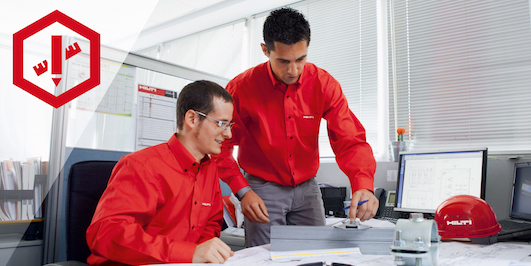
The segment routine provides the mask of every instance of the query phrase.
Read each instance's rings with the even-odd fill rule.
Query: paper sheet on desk
[[[323,261],[340,263],[372,266],[373,265],[393,265],[393,256],[362,256],[358,255],[344,256],[340,256],[333,258],[325,256],[326,257],[314,257],[306,259],[291,261],[283,261],[279,262],[271,260],[270,253],[270,244],[236,251],[234,256],[228,259],[223,265],[236,266],[246,266],[250,265],[257,266],[295,266],[306,263],[315,262],[323,262]]]
[[[396,225],[388,221],[375,219],[374,218],[363,222],[360,222],[360,224],[376,228],[394,228],[395,226]],[[326,226],[334,226],[339,224],[348,219],[349,218],[338,218],[332,217],[334,218],[327,218],[326,221]],[[359,221],[359,218],[356,219]]]
[[[509,265],[513,266],[520,265],[531,265],[531,245],[525,244],[501,243],[497,243],[490,245],[483,245],[471,243],[453,242],[442,242],[440,246],[439,259],[439,265],[467,265],[496,266]]]
[[[270,259],[270,244],[260,246],[249,248],[237,251],[234,256],[230,258],[222,265],[227,266],[250,266],[248,265],[257,266],[295,266],[306,263],[315,262],[332,262],[356,265],[372,266],[393,265],[393,257],[390,255],[386,256],[376,255],[373,256],[369,255],[362,256],[358,255],[347,256],[343,256],[335,258],[326,257],[320,258],[313,258],[294,261],[289,261],[275,262]],[[212,266],[214,264],[199,263],[201,264],[165,264],[149,265],[152,266],[168,266],[172,265],[176,266],[193,265],[208,265]]]
[[[454,242],[442,242],[440,248],[439,261],[438,265],[443,266],[457,265],[504,266],[531,265],[531,245],[521,244],[498,243],[490,245],[484,245],[468,243]],[[250,265],[257,266],[295,266],[301,264],[313,262],[332,262],[356,265],[372,266],[381,265],[394,265],[394,256],[390,255],[356,255],[333,258],[328,257],[303,259],[298,261],[276,262],[272,261],[270,257],[270,244],[236,251],[234,256],[228,259],[223,265],[232,266],[246,266]],[[213,265],[211,264],[161,264],[158,266],[179,265]]]
[[[396,225],[388,221],[375,219],[370,219],[364,222],[360,222],[361,224],[370,226],[376,228],[394,228]]]

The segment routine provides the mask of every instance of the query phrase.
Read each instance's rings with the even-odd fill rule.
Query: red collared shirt
[[[142,264],[191,262],[196,245],[214,237],[219,237],[222,223],[222,209],[221,194],[216,164],[207,156],[200,163],[196,163],[194,158],[174,135],[168,142],[144,149],[125,156],[115,166],[107,187],[102,196],[87,232],[87,242],[93,254],[87,259],[90,265],[118,265],[122,263],[135,265]]]
[[[350,180],[352,192],[363,188],[373,190],[374,174],[376,166],[371,147],[366,141],[364,128],[348,107],[347,101],[338,82],[328,73],[311,63],[306,63],[299,79],[295,84],[287,85],[276,80],[273,75],[268,61],[244,72],[230,81],[226,88],[234,98],[233,137],[223,143],[221,155],[211,157],[217,162],[222,180],[227,183],[235,193],[248,184],[240,172],[237,164],[232,157],[233,145],[239,145],[238,163],[249,174],[286,186],[294,186],[314,177],[319,167],[319,157],[318,140],[319,128],[322,118],[326,119],[330,142],[336,156],[337,163]]]

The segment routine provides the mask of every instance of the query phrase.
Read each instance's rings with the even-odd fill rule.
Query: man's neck
[[[188,139],[184,134],[179,134],[179,132],[175,133],[176,136],[179,141],[185,148],[194,158],[197,163],[200,163],[201,161],[206,155],[202,154],[196,150],[194,146],[192,144],[193,142],[189,140]]]

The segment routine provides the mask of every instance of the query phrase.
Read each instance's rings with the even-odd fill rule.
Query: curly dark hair
[[[215,98],[222,98],[226,102],[233,103],[233,98],[226,90],[215,82],[204,80],[199,80],[185,86],[180,93],[177,100],[176,112],[177,128],[182,131],[185,115],[188,110],[193,110],[201,112],[208,115],[210,112],[214,111],[214,105],[213,103]],[[200,120],[204,120],[204,116],[200,116]]]
[[[309,46],[310,36],[310,27],[308,22],[305,18],[303,14],[291,8],[283,8],[272,11],[266,19],[263,29],[263,38],[268,51],[275,51],[274,41],[289,45],[294,44],[302,40],[306,40]]]

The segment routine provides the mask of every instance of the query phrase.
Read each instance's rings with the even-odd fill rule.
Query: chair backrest
[[[73,260],[87,263],[85,262],[91,253],[86,242],[86,231],[90,223],[98,202],[106,187],[114,167],[117,161],[83,161],[71,165],[69,173],[67,189],[66,218],[66,240],[67,244],[66,251],[67,260]]]

